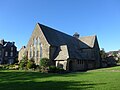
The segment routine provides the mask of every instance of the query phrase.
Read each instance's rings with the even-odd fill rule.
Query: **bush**
[[[57,68],[54,66],[50,66],[49,68],[49,72],[52,73],[56,73],[57,72]]]
[[[42,58],[40,61],[41,72],[43,72],[47,73],[48,72],[49,62],[50,60],[47,58]]]
[[[0,70],[3,68],[1,64],[0,66]]]
[[[21,61],[19,65],[20,70],[21,69],[24,69],[25,65],[24,61]]]
[[[5,64],[7,65],[0,65],[0,70],[4,70],[9,69],[9,65]]]
[[[41,67],[38,65],[36,65],[36,71],[41,72]]]
[[[41,66],[40,69],[41,72],[44,73],[48,73],[49,68],[47,67],[45,67]]]
[[[19,66],[19,68],[23,70],[24,69],[26,68],[27,62],[28,61],[22,60],[21,59]]]
[[[24,56],[20,62],[19,67],[19,68],[23,70],[24,69],[26,69],[26,67],[28,60],[26,56]]]
[[[49,72],[52,73],[63,73],[65,70],[62,68],[61,68],[54,66],[50,66],[49,68]]]
[[[49,59],[47,58],[42,58],[40,61],[40,66],[47,67],[49,66]]]
[[[30,59],[32,60],[28,60],[27,65],[27,69],[36,69],[36,64],[35,66],[34,60]]]
[[[9,69],[12,70],[14,69],[15,65],[9,65]]]
[[[62,68],[59,68],[58,73],[64,73],[66,71]]]
[[[3,65],[3,69],[9,69],[9,65]]]

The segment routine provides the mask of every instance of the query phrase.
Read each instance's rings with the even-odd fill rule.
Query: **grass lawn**
[[[115,67],[102,69],[92,70],[85,72],[79,72],[64,74],[52,74],[48,73],[48,74],[36,72],[30,72],[10,70],[0,70],[0,90],[120,90],[120,66]]]

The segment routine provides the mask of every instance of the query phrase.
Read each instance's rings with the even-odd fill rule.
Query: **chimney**
[[[4,39],[2,39],[1,41],[0,39],[0,44],[4,45]]]
[[[13,45],[15,45],[15,42],[12,42]]]
[[[78,39],[80,35],[76,32],[74,32],[76,33],[72,36]]]

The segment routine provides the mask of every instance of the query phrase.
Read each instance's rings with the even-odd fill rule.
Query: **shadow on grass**
[[[77,75],[77,73],[71,73],[63,74],[51,73],[47,73],[33,72],[17,72],[13,71],[15,72],[0,72],[0,82],[4,81],[8,81],[21,80],[30,80],[36,78],[43,78],[56,77],[73,77]],[[88,73],[82,72],[79,74],[84,75],[90,74],[90,72]]]
[[[70,90],[75,90],[77,89],[82,90],[86,89],[93,88],[97,85],[102,85],[106,83],[92,83],[89,81],[80,81],[79,79],[79,81],[72,79],[69,80],[65,78],[70,77],[74,77],[78,75],[77,73],[61,74],[54,74],[48,73],[48,74],[36,72],[0,72],[0,90],[38,90],[36,89],[41,90],[67,90],[65,89]],[[89,73],[78,73],[82,75],[89,74],[91,73]],[[56,77],[60,79],[58,79],[56,81]]]
[[[81,82],[73,81],[74,82],[66,81],[50,81],[36,82],[30,81],[28,82],[19,82],[5,83],[1,83],[0,85],[0,89],[3,90],[79,90],[77,89],[82,90],[93,88],[95,87],[93,86],[100,85],[104,84],[105,83],[91,84],[84,84],[87,82],[83,81],[85,82]]]

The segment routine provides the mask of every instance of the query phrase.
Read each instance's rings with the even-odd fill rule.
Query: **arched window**
[[[42,57],[42,46],[39,36],[38,38],[37,42],[38,40],[37,46],[38,44],[38,50],[40,53],[39,57],[40,56],[41,59]]]
[[[40,58],[42,58],[42,44],[40,44]]]
[[[30,47],[30,58],[32,58],[32,44]]]
[[[34,41],[34,47],[36,47],[37,41],[35,37],[33,41]]]
[[[39,36],[38,38],[38,45],[37,43],[39,50],[40,48],[40,46],[41,42]]]
[[[34,38],[34,48],[33,53],[33,57],[37,57],[37,49],[38,51],[37,45],[38,41],[37,38]]]

